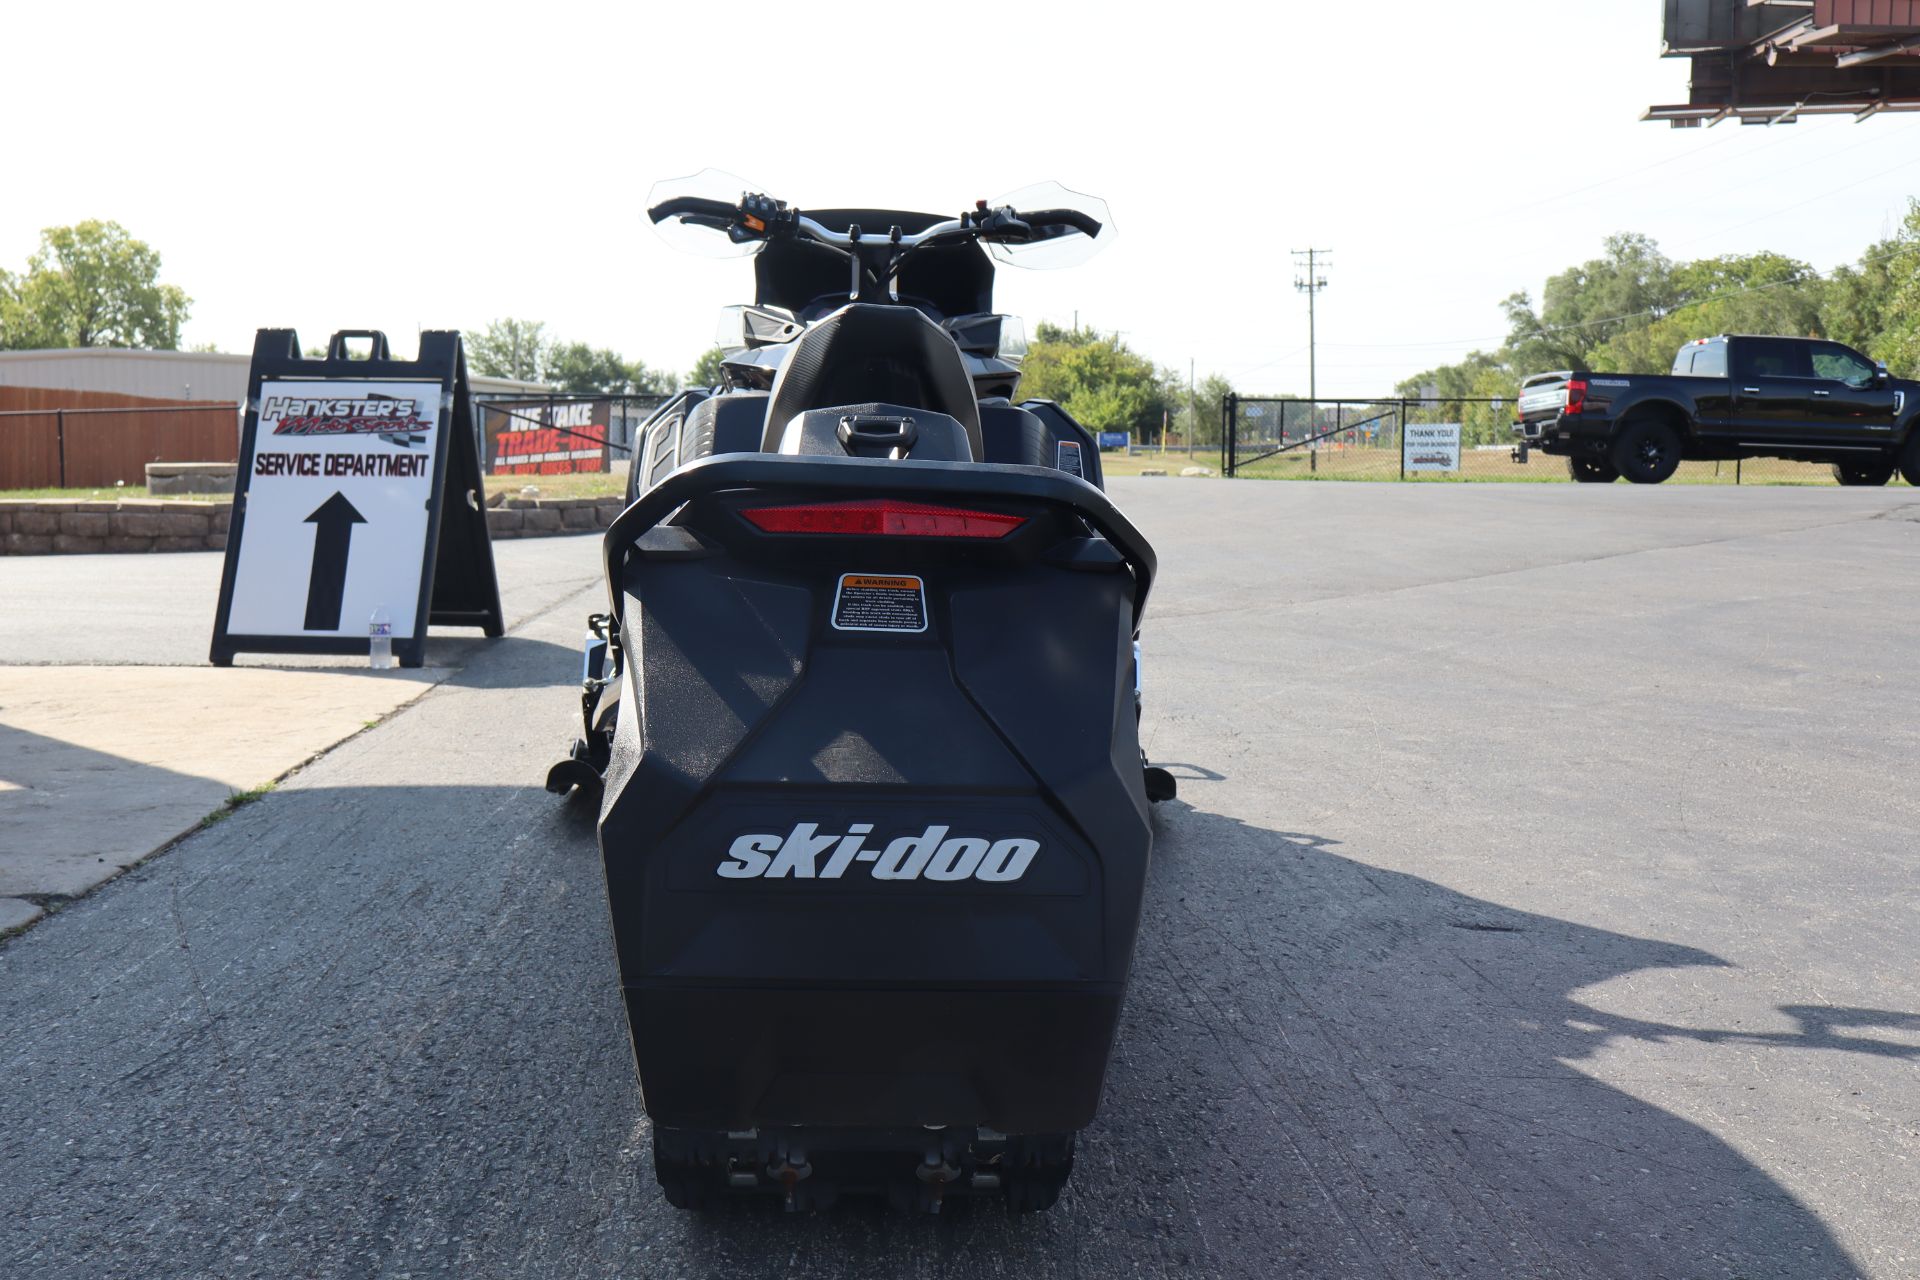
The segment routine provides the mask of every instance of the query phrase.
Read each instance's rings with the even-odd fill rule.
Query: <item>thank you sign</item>
[[[1406,472],[1456,472],[1460,469],[1461,423],[1424,424],[1408,423],[1405,428],[1405,447],[1404,468]]]

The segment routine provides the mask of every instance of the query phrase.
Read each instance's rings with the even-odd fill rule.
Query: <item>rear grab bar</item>
[[[899,497],[905,499],[968,497],[1037,502],[1068,510],[1085,520],[1119,552],[1135,579],[1132,630],[1137,635],[1157,561],[1151,545],[1101,491],[1077,478],[1051,468],[1014,465],[824,457],[803,459],[767,454],[734,454],[704,458],[677,470],[638,497],[608,527],[602,543],[614,634],[623,620],[625,566],[639,539],[696,497],[737,490],[785,490]]]

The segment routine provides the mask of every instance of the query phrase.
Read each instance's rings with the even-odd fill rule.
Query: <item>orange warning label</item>
[[[918,633],[928,630],[922,579],[914,576],[844,574],[840,577],[831,619],[832,626],[837,630]]]

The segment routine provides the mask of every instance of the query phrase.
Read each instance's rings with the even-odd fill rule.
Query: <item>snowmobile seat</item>
[[[776,377],[765,422],[762,452],[778,452],[788,424],[798,415],[810,410],[879,402],[948,415],[962,425],[972,460],[985,457],[978,406],[966,365],[951,337],[916,309],[900,306],[851,304],[810,326],[795,342]]]

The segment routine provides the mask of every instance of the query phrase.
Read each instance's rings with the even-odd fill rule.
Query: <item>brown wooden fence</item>
[[[144,466],[150,462],[236,462],[239,431],[237,406],[224,402],[162,400],[111,393],[0,386],[0,490],[110,487],[121,481],[130,487],[145,485]]]

